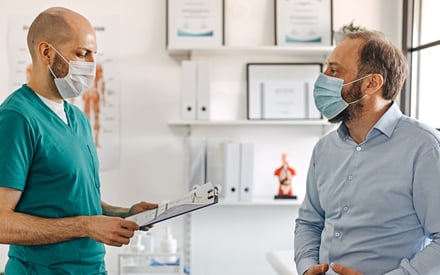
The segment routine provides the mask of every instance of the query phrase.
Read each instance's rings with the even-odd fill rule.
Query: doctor
[[[334,123],[340,123],[338,129],[323,137],[314,148],[309,168],[305,198],[296,221],[295,238],[295,258],[298,274],[391,275],[429,275],[440,274],[440,221],[438,211],[440,207],[440,135],[438,131],[402,114],[395,101],[407,76],[408,70],[406,60],[400,51],[378,32],[362,31],[347,34],[345,38],[334,50],[328,59],[326,71],[317,78],[314,90],[315,102],[321,113]]]
[[[68,103],[67,99],[79,96],[93,82],[95,71],[95,54],[97,47],[94,29],[88,20],[76,12],[63,8],[49,8],[37,16],[29,28],[27,41],[32,60],[32,71],[30,81],[11,94],[0,107],[0,220],[0,243],[10,244],[9,257],[6,267],[6,274],[107,274],[104,263],[105,245],[120,246],[128,243],[138,225],[122,218],[144,210],[155,208],[156,204],[141,202],[129,208],[111,206],[101,200],[100,189],[99,165],[90,125],[84,113]]]

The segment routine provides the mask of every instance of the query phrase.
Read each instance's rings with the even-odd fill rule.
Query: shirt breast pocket
[[[87,150],[90,157],[90,163],[92,171],[91,170],[91,175],[93,175],[94,179],[93,179],[95,183],[97,188],[100,188],[99,173],[99,160],[97,154],[96,147],[93,145],[87,144]]]

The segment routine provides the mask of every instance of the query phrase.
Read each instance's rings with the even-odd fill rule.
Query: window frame
[[[420,68],[420,53],[424,50],[440,45],[440,40],[436,40],[421,44],[422,18],[422,4],[423,0],[403,0],[403,18],[402,49],[407,58],[410,71],[401,93],[400,104],[402,111],[409,116],[418,118],[419,114],[419,99],[420,95],[419,92],[420,84],[419,86],[420,74],[419,76]]]

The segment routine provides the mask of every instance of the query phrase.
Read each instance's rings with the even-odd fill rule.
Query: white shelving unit
[[[287,149],[298,147],[294,152],[307,158],[315,141],[329,130],[331,124],[323,119],[273,120],[248,120],[242,112],[235,112],[231,119],[193,120],[170,119],[168,124],[176,133],[188,137],[226,137],[231,140],[245,141],[255,144],[255,157],[260,159],[254,170],[270,170],[260,177],[254,175],[254,198],[250,201],[236,201],[220,200],[219,204],[203,211],[193,213],[187,217],[186,230],[186,246],[185,255],[192,273],[196,275],[213,274],[272,274],[273,270],[266,258],[266,253],[274,249],[292,249],[291,238],[293,231],[293,223],[297,210],[301,204],[301,196],[296,200],[277,200],[273,199],[277,189],[277,182],[273,174],[272,167],[278,160],[284,147],[280,144],[290,144]],[[326,59],[333,49],[333,46],[224,46],[220,47],[183,49],[168,48],[169,55],[178,60],[208,61],[214,69],[212,82],[216,81],[215,76],[224,81],[224,70],[231,69],[231,78],[226,86],[232,97],[244,108],[246,103],[243,99],[243,85],[237,84],[245,82],[243,71],[245,63],[299,63],[316,62],[325,63]],[[306,164],[301,160],[301,174],[294,184],[303,185],[305,181]],[[273,182],[272,194],[266,192],[267,187],[260,188],[263,184],[270,186]],[[263,242],[255,244],[254,239],[258,239],[265,235]],[[300,141],[312,137],[311,141]],[[215,90],[214,94],[219,95],[219,90]],[[267,233],[274,238],[266,238]],[[255,187],[259,187],[256,194]],[[253,247],[250,251],[247,247]]]
[[[203,211],[193,213],[188,216],[185,231],[187,244],[185,253],[192,274],[197,275],[211,274],[215,275],[226,274],[273,274],[273,269],[265,255],[274,249],[292,250],[290,237],[293,233],[293,223],[297,210],[301,204],[301,197],[297,200],[274,200],[273,195],[256,196],[250,201],[233,201],[220,199],[218,204]],[[282,139],[281,143],[289,142],[286,136],[276,138],[279,133],[294,133],[298,131],[303,135],[309,135],[322,136],[332,125],[323,119],[309,120],[248,120],[244,119],[230,120],[209,120],[211,121],[173,119],[167,122],[170,127],[176,129],[184,129],[183,134],[187,136],[216,137],[229,134],[232,140],[249,138],[257,143],[265,142],[264,148],[271,147],[269,142],[276,142]],[[266,234],[274,237],[269,240],[265,237],[263,243],[257,245],[253,244],[253,238],[257,239]],[[261,184],[261,180],[256,178],[254,182],[257,186]],[[274,188],[272,192],[276,192],[276,179],[273,178]],[[301,180],[296,180],[293,185],[303,184]],[[231,250],[230,245],[241,244]],[[240,258],[242,262],[228,260]],[[255,247],[249,252],[245,247]],[[212,252],[208,247],[216,247]],[[257,150],[262,151],[260,143]],[[211,253],[205,253],[208,248]],[[304,147],[311,147],[310,143]]]

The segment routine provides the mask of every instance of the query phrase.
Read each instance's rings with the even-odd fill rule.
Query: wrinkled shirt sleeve
[[[413,195],[413,201],[415,210],[420,221],[423,226],[425,235],[429,236],[433,240],[411,259],[403,259],[398,269],[390,271],[385,275],[417,275],[421,274],[432,275],[440,274],[440,218],[438,212],[440,208],[440,148],[438,146],[419,156],[415,163],[414,172]]]
[[[315,184],[313,184],[314,180],[314,171],[315,167],[314,162],[315,150],[310,162],[307,180],[307,185],[306,196],[299,211],[300,211],[298,219],[296,221],[294,246],[295,250],[295,261],[297,266],[298,274],[302,274],[313,265],[318,264],[319,262],[319,252],[321,235],[324,225],[324,212],[319,203],[319,195]]]

